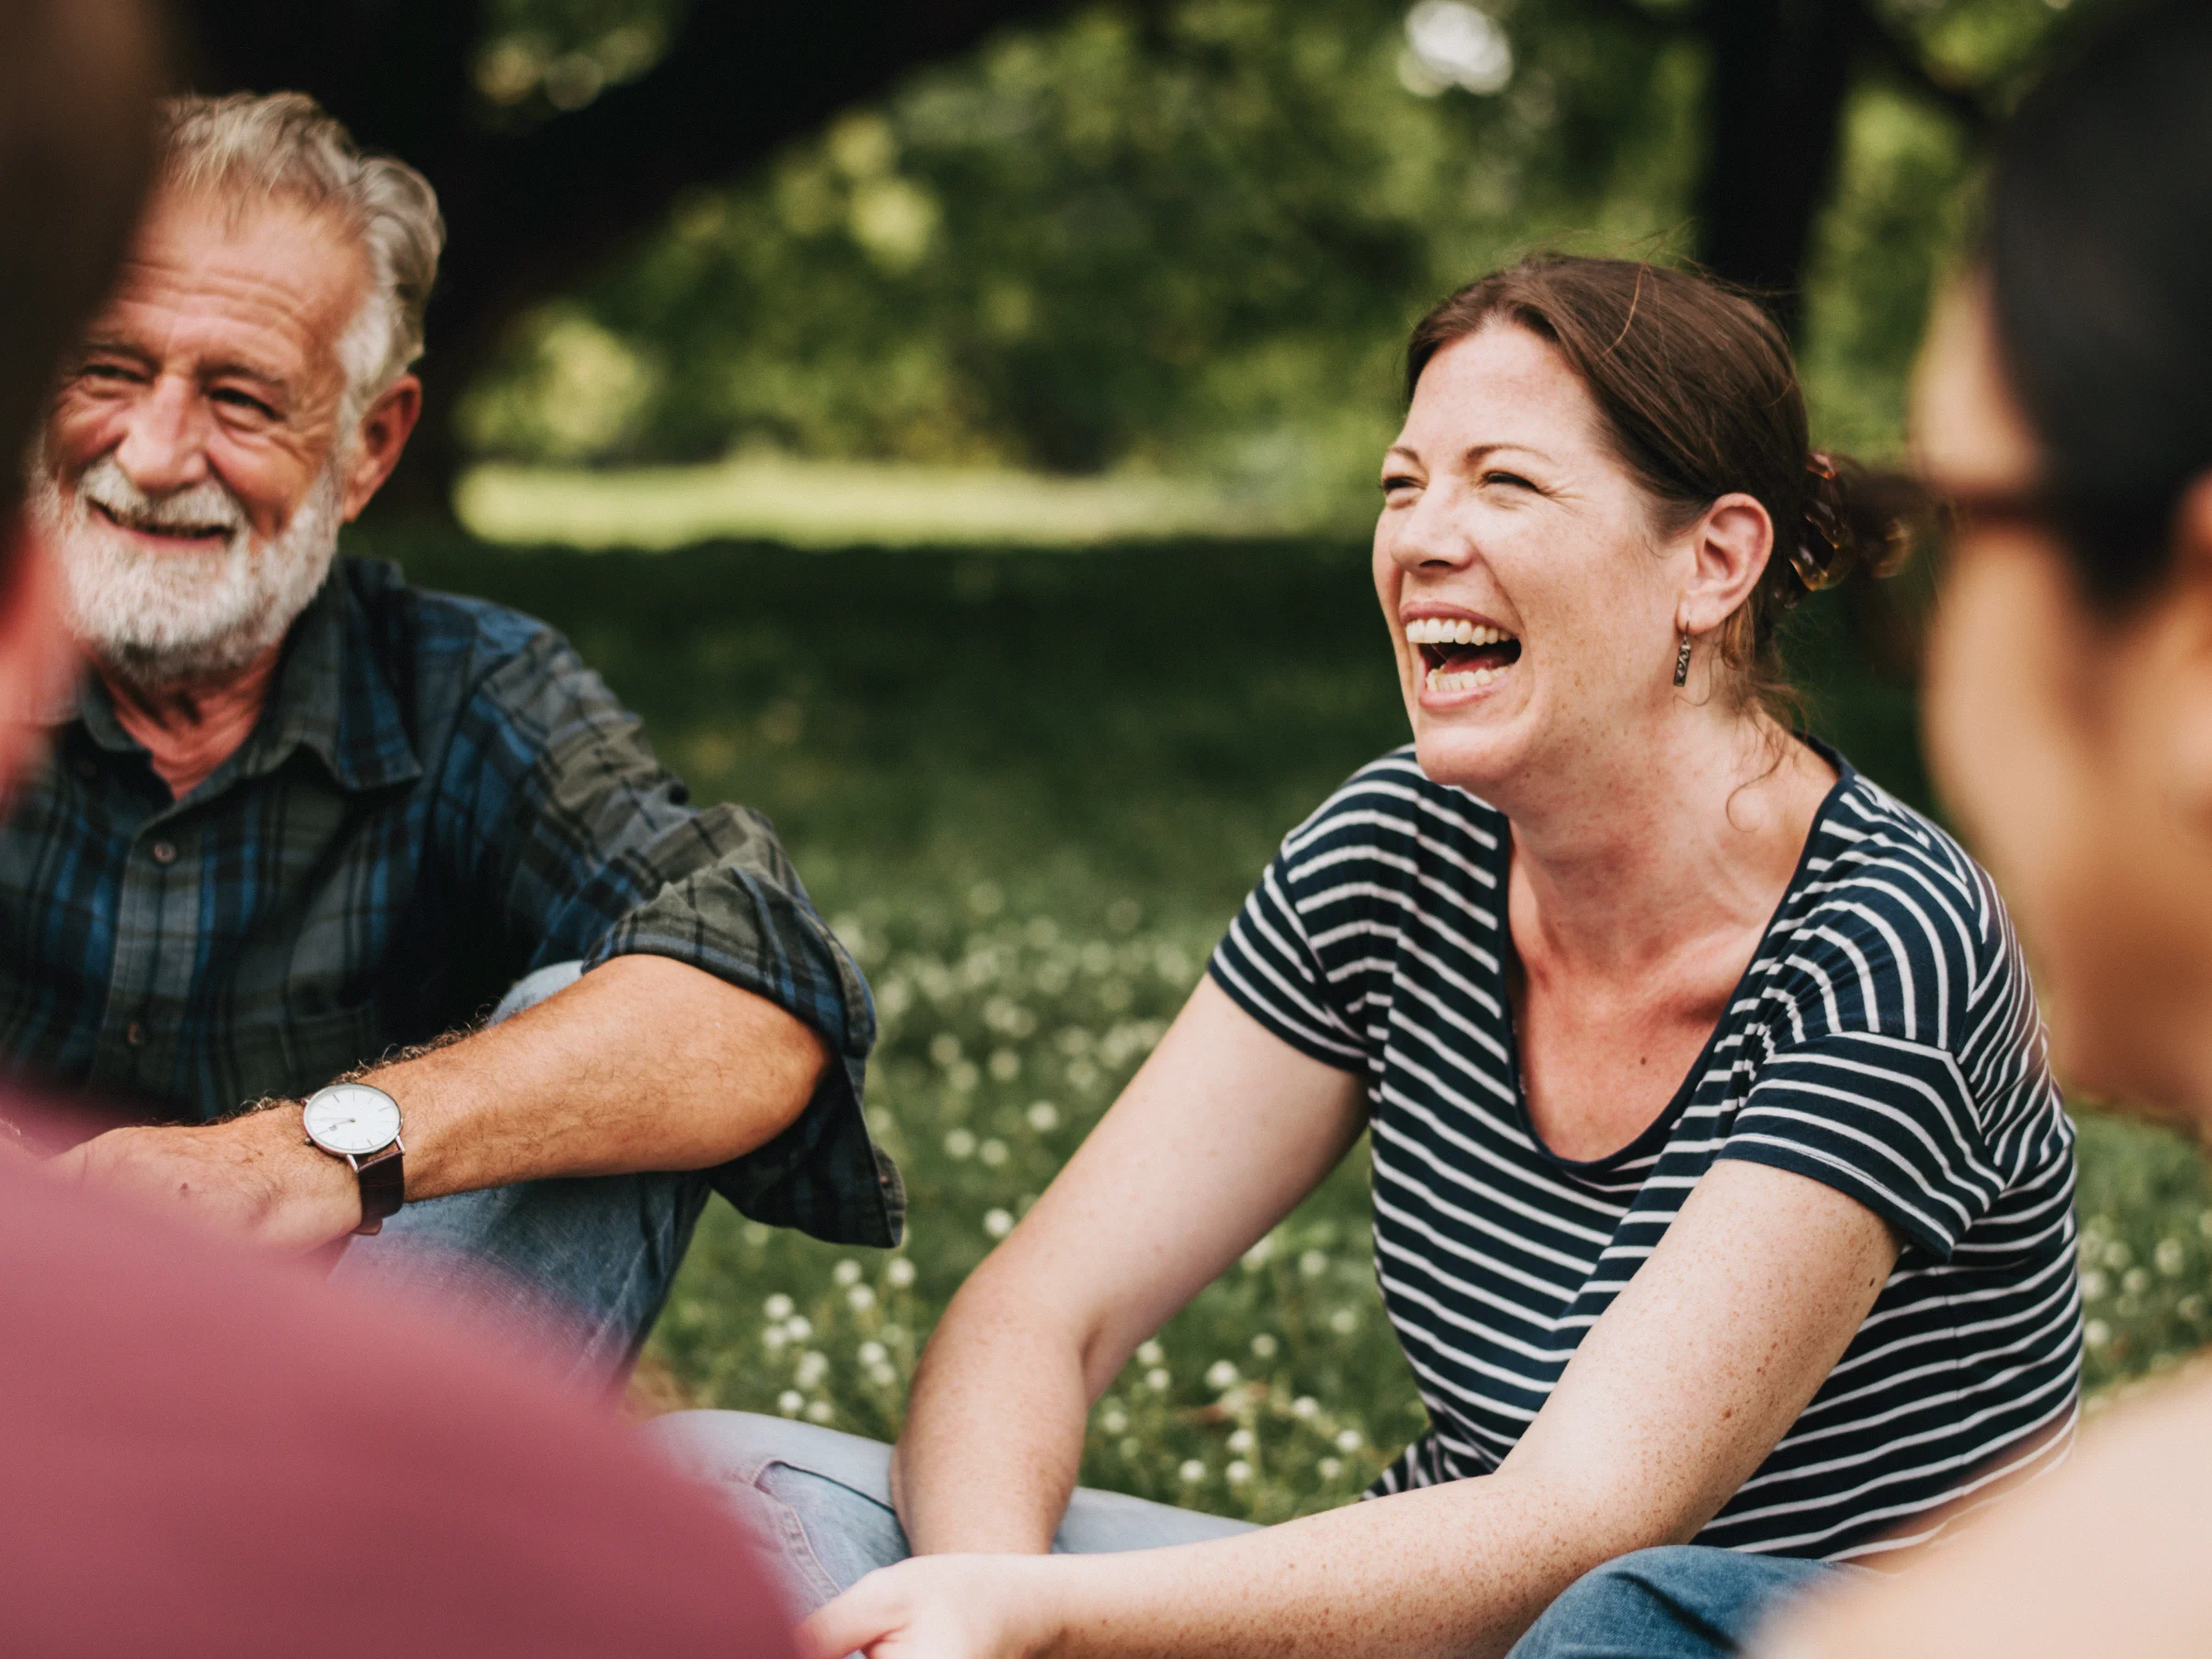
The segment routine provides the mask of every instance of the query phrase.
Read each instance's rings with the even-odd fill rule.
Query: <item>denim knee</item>
[[[1676,1545],[1637,1551],[1592,1570],[1562,1593],[1513,1650],[1508,1659],[1716,1659],[1737,1653],[1780,1602],[1842,1570],[1821,1562],[1751,1554],[1705,1546]]]

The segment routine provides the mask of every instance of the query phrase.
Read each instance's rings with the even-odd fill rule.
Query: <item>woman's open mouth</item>
[[[1413,619],[1405,626],[1405,640],[1417,650],[1426,669],[1425,690],[1443,694],[1477,689],[1490,684],[1518,660],[1522,651],[1519,640],[1504,630],[1459,618],[1428,617]]]

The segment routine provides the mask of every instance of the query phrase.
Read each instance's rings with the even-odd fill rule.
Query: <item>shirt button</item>
[[[173,844],[165,841],[154,842],[151,850],[152,856],[156,863],[166,866],[174,863],[176,856],[176,850]]]
[[[141,1022],[134,1021],[128,1025],[125,1033],[126,1042],[132,1047],[141,1046],[145,1039],[145,1028]]]

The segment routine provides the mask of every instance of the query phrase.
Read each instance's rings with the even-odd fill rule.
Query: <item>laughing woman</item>
[[[1484,278],[1437,307],[1411,339],[1409,414],[1385,461],[1372,568],[1416,741],[1360,771],[1287,840],[1167,1037],[1050,1191],[959,1292],[927,1348],[897,1450],[767,1418],[694,1413],[662,1432],[782,1549],[813,1654],[1236,1656],[1501,1654],[1587,1568],[1646,1545],[1700,1543],[1657,1559],[1655,1597],[1707,1627],[1739,1629],[1773,1597],[1940,1525],[1937,1514],[2053,1462],[2073,1420],[2078,1365],[2070,1138],[2012,930],[1985,875],[1940,831],[1778,720],[1777,624],[1806,585],[1824,585],[1881,540],[1880,521],[1808,441],[1788,349],[1756,309],[1689,275],[1630,263],[1549,258]],[[1365,1131],[1371,1136],[1377,1278],[1432,1424],[1360,1504],[1264,1530],[1074,1488],[1088,1410],[1141,1342],[1310,1192]]]

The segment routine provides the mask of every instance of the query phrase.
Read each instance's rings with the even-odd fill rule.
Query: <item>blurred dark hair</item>
[[[1407,397],[1435,354],[1495,320],[1509,321],[1552,343],[1584,381],[1601,412],[1618,458],[1661,505],[1667,533],[1685,525],[1723,494],[1741,491],[1759,500],[1774,523],[1775,547],[1755,592],[1715,636],[1732,696],[1788,722],[1797,712],[1776,637],[1780,621],[1808,590],[1834,585],[1859,569],[1886,570],[1919,497],[1902,480],[1810,450],[1804,402],[1789,345],[1778,325],[1753,300],[1700,274],[1633,261],[1541,254],[1473,282],[1436,305],[1413,330],[1407,355]]]
[[[2163,575],[2172,549],[2172,518],[2188,480],[2212,464],[2212,4],[2182,0],[2132,10],[2027,98],[1999,141],[1986,242],[1999,349],[2014,389],[2047,454],[2047,490],[2088,594],[2107,605],[2125,604]]]
[[[20,502],[25,455],[46,410],[56,371],[86,319],[106,295],[134,224],[149,168],[158,56],[149,17],[139,0],[0,0],[0,528],[12,524]],[[0,535],[0,558],[6,558],[13,539]]]

